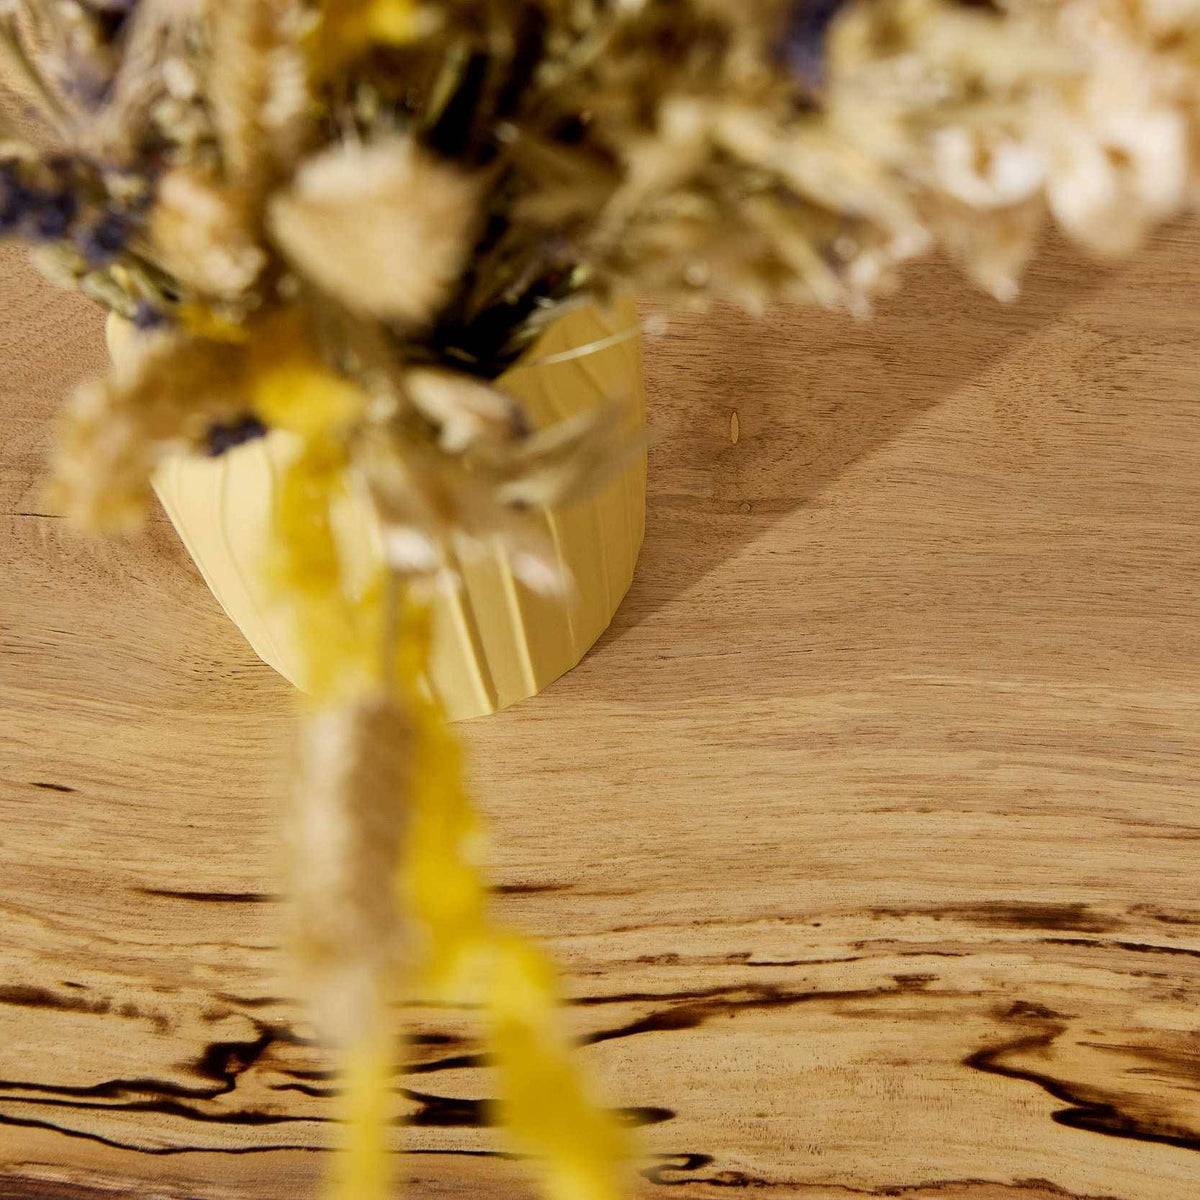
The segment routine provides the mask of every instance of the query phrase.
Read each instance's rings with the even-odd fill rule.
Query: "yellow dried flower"
[[[289,410],[306,439],[278,489],[272,526],[274,579],[280,599],[290,607],[307,661],[304,682],[314,708],[303,725],[293,828],[299,964],[305,973],[319,1023],[343,1052],[343,1146],[325,1186],[331,1200],[386,1200],[392,1174],[387,1138],[392,1069],[387,1004],[401,916],[393,883],[407,816],[405,797],[413,762],[407,722],[383,684],[384,620],[378,587],[355,599],[347,591],[332,523],[332,508],[343,486],[345,451],[333,434],[342,422],[347,385],[294,355],[258,370],[253,387],[267,409]],[[287,397],[289,381],[299,384],[299,396]]]
[[[330,507],[344,487],[345,453],[338,444],[327,439],[313,439],[303,448],[284,475],[275,502],[272,550],[268,571],[281,598],[290,607],[301,647],[305,652],[305,667],[301,682],[308,695],[325,702],[348,701],[377,686],[381,671],[380,649],[383,632],[377,590],[370,590],[357,600],[346,593]]]
[[[178,307],[175,315],[182,329],[196,338],[211,342],[243,345],[249,342],[251,335],[246,326],[225,315],[209,304],[189,300]]]
[[[254,374],[250,394],[254,409],[266,424],[305,436],[318,434],[333,427],[348,427],[361,417],[365,406],[365,396],[361,389],[324,368],[302,359],[282,358]]]
[[[313,74],[319,79],[325,79],[343,68],[372,44],[397,45],[410,41],[421,33],[420,9],[414,0],[322,0],[319,20],[310,38],[310,58]]]
[[[537,1157],[547,1196],[554,1200],[615,1200],[619,1193],[618,1167],[624,1150],[624,1140],[613,1118],[590,1102],[571,1058],[569,1043],[557,1032],[559,999],[555,975],[547,957],[530,942],[496,932],[491,937],[491,959],[494,976],[489,1004],[491,1023],[491,1047],[501,1079],[500,1120],[523,1150]]]
[[[624,1141],[613,1117],[590,1103],[574,1063],[570,1043],[560,1027],[558,984],[547,956],[532,943],[494,924],[487,909],[487,889],[480,870],[481,823],[463,787],[461,751],[421,688],[427,643],[427,613],[411,608],[405,617],[395,672],[415,729],[408,851],[398,881],[408,909],[427,932],[429,986],[442,999],[462,1002],[476,998],[474,982],[481,974],[489,1022],[488,1043],[497,1065],[502,1089],[497,1114],[522,1151],[534,1157],[552,1200],[616,1200]]]

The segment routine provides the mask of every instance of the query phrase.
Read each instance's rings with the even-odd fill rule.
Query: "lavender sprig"
[[[43,158],[16,156],[0,159],[0,236],[17,236],[33,242],[60,242],[72,245],[93,266],[105,266],[124,251],[150,205],[153,193],[150,181],[127,172],[105,169],[79,155],[56,154]]]

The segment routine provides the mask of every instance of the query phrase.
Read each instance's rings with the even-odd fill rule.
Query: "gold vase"
[[[630,585],[645,529],[645,458],[641,454],[619,474],[581,502],[542,511],[539,517],[573,586],[569,596],[549,597],[534,593],[516,579],[504,548],[459,560],[460,587],[439,592],[435,600],[429,683],[451,721],[484,715],[534,695],[578,663],[609,624]],[[177,457],[157,471],[153,484],[161,502],[210,589],[260,658],[295,683],[300,657],[288,615],[271,602],[261,571],[274,492],[294,445],[285,433],[273,433],[214,458]],[[573,310],[550,327],[536,345],[497,384],[521,402],[534,426],[543,427],[605,401],[630,405],[630,421],[644,422],[641,340],[633,301],[621,300],[611,310],[592,306]],[[343,551],[362,565],[379,554],[373,515],[365,507],[350,500],[335,521]],[[109,320],[109,346],[114,358],[129,352],[129,326]]]

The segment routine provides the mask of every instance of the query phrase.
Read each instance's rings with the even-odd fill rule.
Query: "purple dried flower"
[[[98,220],[82,236],[80,248],[90,264],[98,266],[107,263],[124,249],[133,231],[133,224],[126,213],[110,209],[102,214]]]
[[[168,323],[168,318],[165,313],[153,306],[145,300],[140,300],[137,305],[132,320],[135,327],[141,331],[148,331],[163,327]]]
[[[108,100],[111,94],[112,81],[108,78],[100,77],[90,74],[84,68],[80,68],[61,82],[65,92],[87,110],[95,110],[101,108]]]
[[[267,427],[253,415],[248,415],[231,424],[220,424],[212,426],[208,432],[207,452],[210,457],[218,457],[233,448],[266,435]]]
[[[29,209],[32,196],[21,179],[16,165],[11,162],[0,163],[0,234],[10,234],[16,231]]]
[[[42,164],[14,158],[0,164],[0,234],[18,234],[37,241],[60,240],[69,235],[79,210],[79,200],[74,190],[68,163],[59,156]]]
[[[777,48],[780,60],[794,78],[812,91],[820,90],[825,78],[824,52],[826,36],[830,24],[846,0],[792,0],[789,10],[784,31]]]
[[[60,240],[68,235],[79,209],[78,201],[72,192],[64,191],[37,196],[33,210],[31,236],[39,240]]]
[[[15,157],[0,161],[0,235],[13,235],[40,242],[53,241],[73,242],[94,266],[104,265],[125,249],[140,219],[152,201],[153,187],[143,179],[144,187],[131,186],[129,177],[105,170],[86,157],[58,154],[42,159]]]

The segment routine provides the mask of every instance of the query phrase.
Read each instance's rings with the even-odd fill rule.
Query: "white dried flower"
[[[1005,207],[1028,199],[1043,183],[1045,176],[1044,164],[1036,151],[1014,140],[1006,140],[989,147],[964,126],[953,126],[938,131],[933,137],[933,159],[937,182],[951,195],[971,205],[981,208]]]
[[[438,428],[440,446],[449,453],[459,453],[478,441],[508,441],[520,430],[522,420],[519,408],[513,401],[494,388],[456,372],[431,369],[418,369],[406,373],[405,384],[410,398],[419,411]]]

